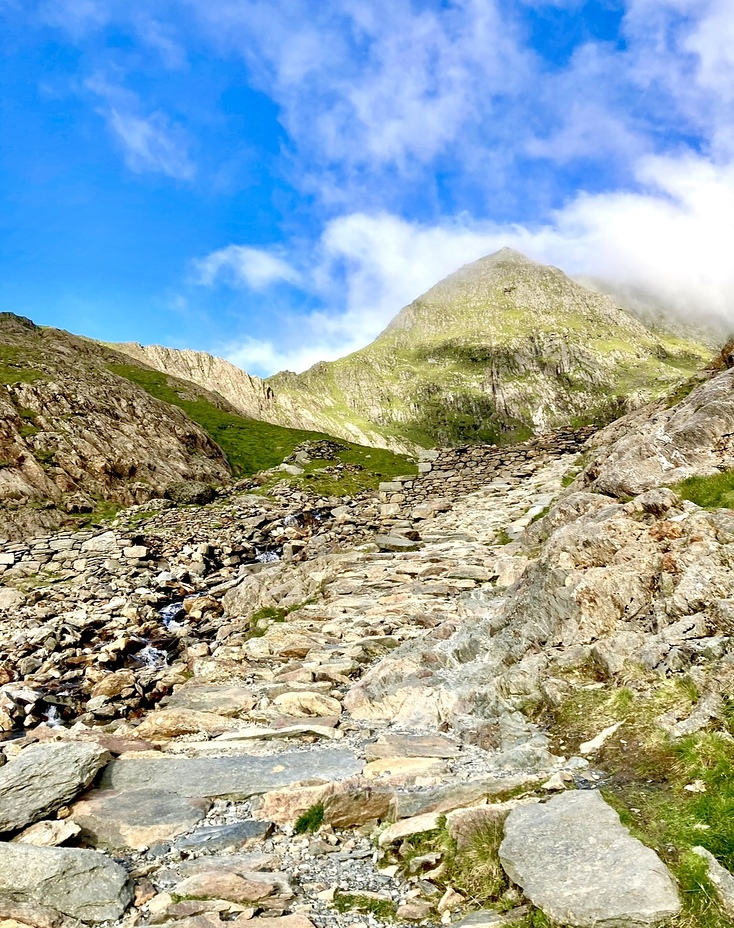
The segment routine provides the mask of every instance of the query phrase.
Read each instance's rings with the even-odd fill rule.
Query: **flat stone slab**
[[[81,835],[85,842],[93,846],[110,850],[127,848],[140,849],[168,841],[192,828],[205,816],[211,804],[207,799],[193,799],[166,791],[144,789],[120,792],[112,790],[98,790],[90,793],[72,807],[72,818],[82,830]]]
[[[362,769],[363,764],[351,751],[338,749],[282,753],[266,757],[248,756],[208,758],[129,758],[115,760],[106,768],[100,782],[100,788],[121,791],[146,789],[172,793],[193,798],[225,798],[242,801],[254,796],[303,780],[337,781],[352,776]]]
[[[169,696],[162,700],[162,705],[168,708],[186,709],[201,712],[209,712],[230,717],[235,717],[242,713],[250,711],[256,704],[256,700],[250,690],[244,687],[225,684],[186,684],[177,689]]]
[[[230,847],[241,847],[258,840],[263,840],[268,837],[272,830],[272,824],[268,822],[249,820],[226,825],[201,826],[189,835],[181,837],[175,842],[175,847],[179,849],[194,850],[220,850]]]
[[[96,744],[76,742],[33,744],[0,769],[0,832],[9,832],[22,828],[47,816],[74,798],[90,784],[98,772],[110,760],[110,755]]]
[[[681,907],[674,879],[656,853],[631,835],[621,823],[618,815],[596,791],[578,791],[561,795],[543,804],[519,806],[512,810],[505,823],[505,837],[499,849],[500,860],[509,877],[523,888],[526,896],[554,922],[578,928],[638,928],[655,925],[678,914]]]
[[[379,737],[373,742],[366,745],[365,754],[367,761],[398,757],[451,758],[459,755],[461,749],[456,743],[441,735],[406,735],[389,733]]]
[[[132,887],[125,870],[113,861],[96,851],[62,848],[35,847],[21,844],[0,843],[0,911],[23,905],[46,907],[71,918],[94,924],[120,918],[132,900]]]
[[[417,550],[422,546],[419,542],[411,540],[402,536],[392,535],[379,535],[374,537],[374,542],[381,551],[388,552],[408,552]]]

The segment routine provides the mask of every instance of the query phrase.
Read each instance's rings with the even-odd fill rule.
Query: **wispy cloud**
[[[161,173],[178,180],[190,181],[196,176],[197,168],[189,153],[190,141],[186,131],[160,110],[143,115],[141,102],[136,94],[98,74],[86,81],[86,87],[102,101],[97,111],[102,115],[121,150],[127,166],[136,173],[154,172]]]
[[[278,282],[297,284],[301,281],[301,274],[281,257],[267,250],[237,245],[230,245],[194,262],[198,284],[211,286],[220,281],[257,290],[262,290]]]

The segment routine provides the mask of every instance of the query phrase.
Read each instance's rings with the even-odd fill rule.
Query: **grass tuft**
[[[692,476],[672,487],[682,498],[693,502],[697,505],[708,509],[725,508],[734,509],[734,469],[709,476]]]
[[[294,827],[294,833],[298,835],[316,832],[322,825],[324,821],[325,808],[323,803],[316,803],[300,815],[296,821]]]

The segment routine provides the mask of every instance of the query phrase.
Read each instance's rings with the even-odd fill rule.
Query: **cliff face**
[[[206,389],[215,391],[243,415],[256,419],[268,420],[275,408],[273,391],[260,378],[250,375],[227,361],[205,352],[172,349],[157,345],[145,346],[135,343],[122,343],[113,347],[147,366],[198,385]]]
[[[52,329],[42,329],[27,320],[4,313],[0,317],[0,537],[56,526],[65,513],[92,509],[102,500],[128,505],[162,495],[168,485],[184,479],[220,483],[228,480],[232,472],[222,451],[203,430],[178,409],[156,399],[107,367],[125,358],[86,340]]]

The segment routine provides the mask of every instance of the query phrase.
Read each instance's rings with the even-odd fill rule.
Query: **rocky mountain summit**
[[[338,361],[318,364],[299,376],[285,371],[263,382],[207,354],[133,345],[116,346],[152,367],[218,390],[241,412],[281,425],[318,430],[353,441],[407,451],[419,446],[461,444],[474,441],[506,444],[559,426],[603,423],[670,390],[707,362],[710,349],[659,326],[651,330],[606,296],[574,282],[560,270],[536,263],[508,248],[459,269],[402,310],[373,344]]]
[[[734,527],[732,461],[734,373],[724,352],[720,368],[671,397],[595,433],[565,430],[507,448],[478,445],[421,452],[418,469],[352,495],[315,492],[303,475],[327,449],[311,444],[293,451],[296,470],[235,484],[206,505],[157,500],[122,511],[107,528],[47,534],[32,541],[7,541],[0,552],[0,725],[6,733],[0,770],[0,914],[7,928],[76,928],[95,924],[214,928],[233,922],[271,928],[375,928],[392,922],[470,926],[693,926],[723,928],[734,916],[732,833]]]

